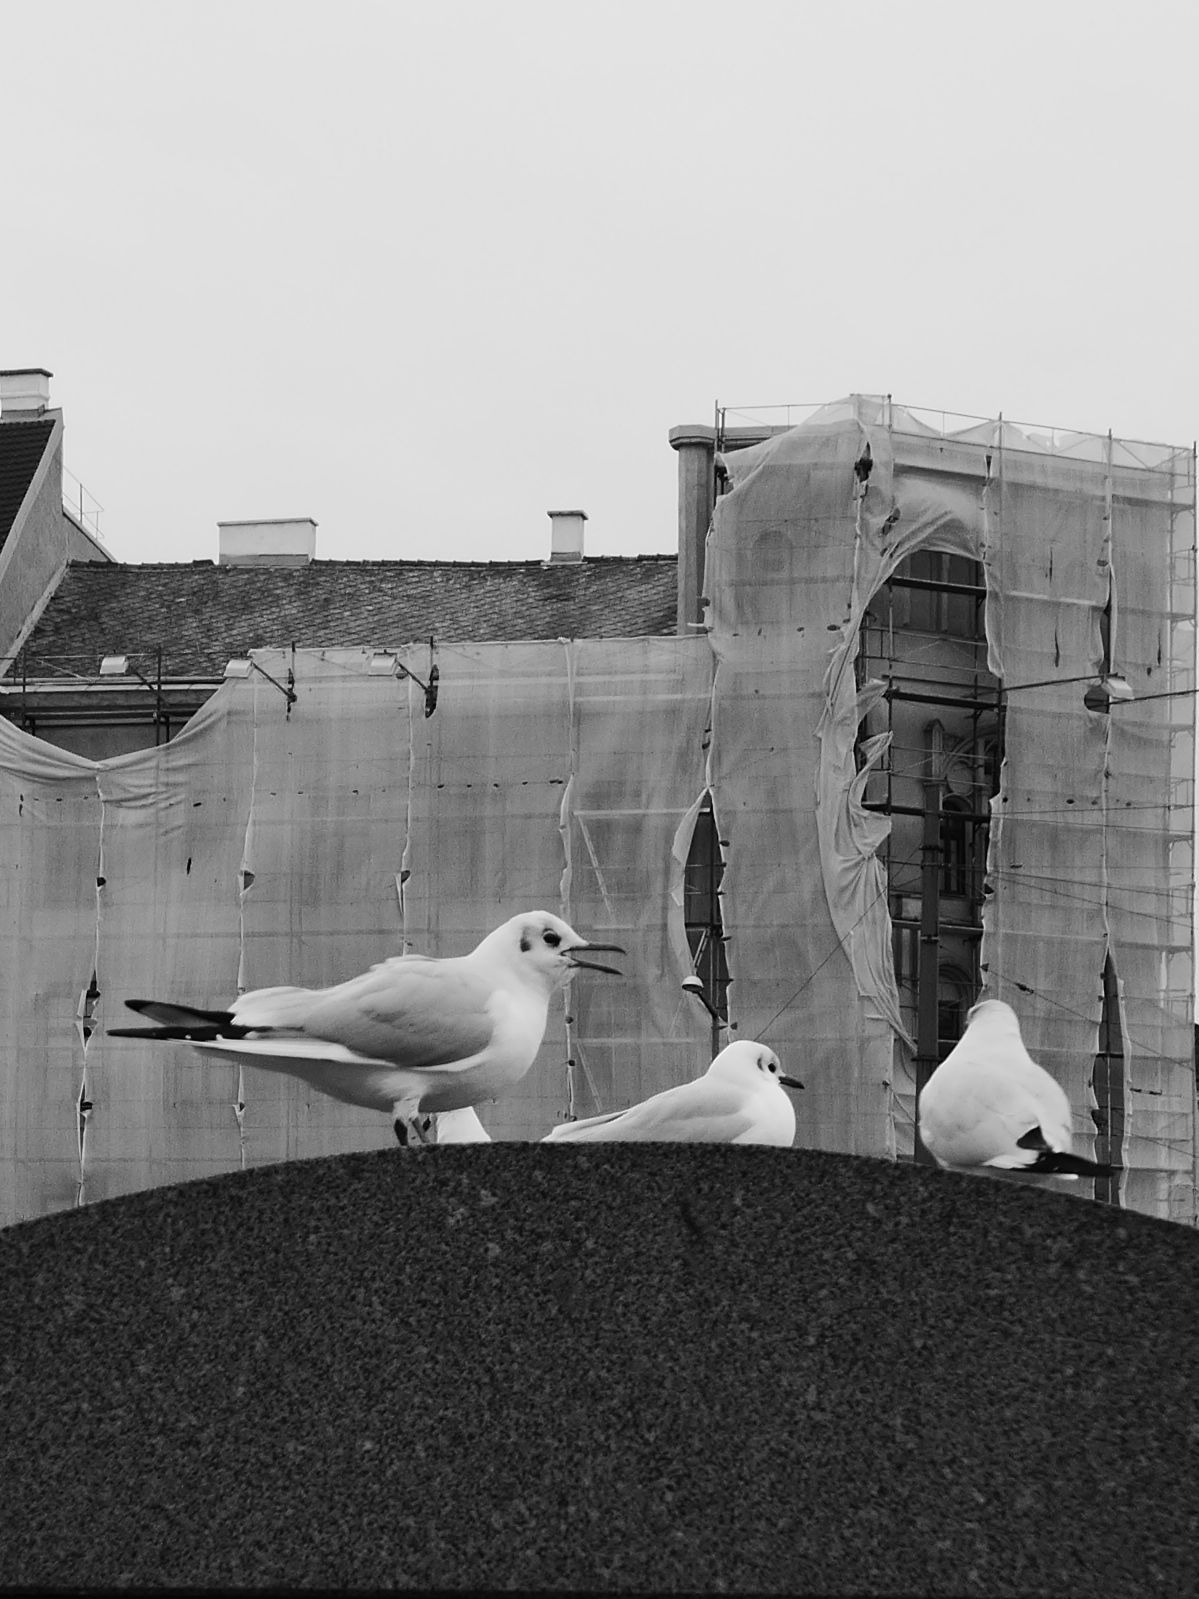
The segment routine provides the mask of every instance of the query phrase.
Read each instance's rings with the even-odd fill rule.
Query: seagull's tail
[[[1037,1151],[1036,1159],[1020,1167],[1026,1171],[1041,1173],[1052,1173],[1079,1176],[1112,1176],[1115,1169],[1066,1152],[1052,1149],[1039,1125],[1032,1128],[1016,1141],[1020,1148]]]
[[[1071,1153],[1048,1150],[1041,1152],[1035,1161],[1022,1169],[1029,1172],[1062,1174],[1080,1176],[1111,1177],[1114,1172],[1114,1168]]]
[[[236,999],[231,1008],[231,1018],[243,1028],[257,1030],[278,1028],[301,1030],[317,1001],[323,997],[323,992],[299,986],[280,986],[250,991]]]
[[[146,1000],[126,1000],[127,1007],[157,1024],[147,1028],[107,1029],[106,1036],[157,1039],[182,1039],[198,1041],[243,1037],[249,1030],[246,1026],[235,1023],[229,1011],[210,1010],[171,1002]]]

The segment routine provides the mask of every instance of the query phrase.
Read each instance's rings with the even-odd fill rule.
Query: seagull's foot
[[[433,1115],[406,1115],[396,1114],[393,1124],[397,1139],[401,1147],[435,1145],[437,1141],[437,1118]]]

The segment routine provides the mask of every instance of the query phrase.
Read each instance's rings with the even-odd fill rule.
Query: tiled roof
[[[318,561],[298,567],[168,563],[143,565],[71,563],[26,644],[26,668],[31,676],[43,676],[52,661],[92,675],[102,655],[163,652],[163,676],[169,678],[219,678],[229,658],[266,647],[394,647],[433,637],[445,642],[574,637],[624,637],[675,632],[677,559],[673,554],[632,557],[591,557],[579,562],[545,563],[538,561],[495,563],[399,561],[350,562]]]
[[[0,425],[0,547],[3,547],[31,481],[41,460],[55,425],[53,420],[40,419],[32,422],[5,422]]]

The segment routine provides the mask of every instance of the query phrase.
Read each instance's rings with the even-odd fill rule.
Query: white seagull
[[[109,1029],[109,1036],[185,1040],[205,1055],[296,1077],[341,1102],[391,1113],[400,1144],[437,1142],[436,1113],[461,1111],[496,1097],[523,1077],[532,1065],[545,1033],[550,996],[582,967],[622,976],[616,969],[581,958],[586,951],[624,952],[620,946],[588,942],[554,914],[537,911],[514,917],[492,932],[469,955],[438,959],[412,954],[385,960],[359,976],[329,988],[273,987],[246,992],[222,1012],[167,1001],[127,1000],[128,1007],[158,1024],[152,1028]],[[452,1142],[475,1130],[460,1117],[451,1133]]]
[[[1111,1175],[1111,1168],[1072,1154],[1072,1112],[1066,1094],[1050,1074],[1030,1058],[1023,1045],[1018,1017],[1009,1005],[999,1000],[983,1000],[969,1011],[964,1035],[933,1073],[918,1096],[919,1131],[924,1144],[942,1166],[991,1167],[1070,1175]]]
[[[791,1146],[795,1131],[795,1112],[784,1088],[803,1089],[803,1083],[782,1074],[778,1057],[768,1046],[746,1039],[732,1043],[717,1055],[701,1078],[660,1093],[628,1109],[556,1126],[542,1142],[680,1141]]]

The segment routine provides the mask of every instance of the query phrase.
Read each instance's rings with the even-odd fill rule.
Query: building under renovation
[[[579,631],[467,632],[421,611],[357,637],[346,612],[285,636],[267,606],[224,663],[188,680],[197,706],[181,724],[161,720],[183,682],[142,598],[138,635],[116,633],[81,595],[127,580],[101,563],[66,565],[10,648],[0,739],[0,864],[6,899],[1,1077],[4,1219],[251,1164],[391,1143],[387,1120],[313,1095],[296,1081],[200,1062],[189,1049],[107,1038],[129,997],[166,995],[209,1006],[273,982],[331,983],[401,950],[460,954],[514,910],[544,907],[630,952],[623,981],[576,979],[526,1080],[482,1116],[494,1138],[539,1138],[560,1118],[614,1108],[698,1074],[724,1037],[764,1038],[803,1078],[798,1144],[886,1158],[919,1158],[914,1095],[983,993],[1014,1005],[1030,1051],[1061,1081],[1075,1108],[1076,1145],[1119,1168],[1096,1196],[1190,1224],[1196,1219],[1192,916],[1195,677],[1194,451],[938,416],[859,396],[789,417],[717,415],[716,424],[672,429],[680,482],[677,600],[670,620],[605,636]],[[57,595],[68,595],[90,664],[64,679],[52,664]],[[103,705],[143,707],[145,746],[103,755]],[[661,559],[621,570],[623,604],[661,574]],[[58,726],[88,724],[87,753],[51,741]],[[157,675],[129,663],[156,648]]]

